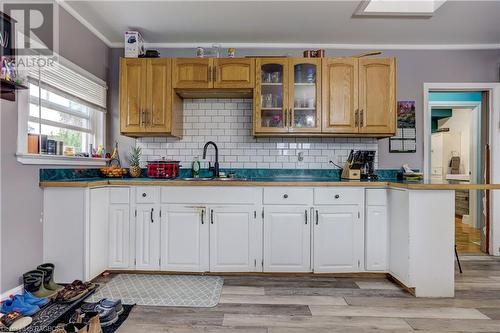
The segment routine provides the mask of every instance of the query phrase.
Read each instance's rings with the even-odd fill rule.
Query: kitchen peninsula
[[[75,279],[90,279],[107,270],[123,270],[212,273],[231,272],[339,274],[387,274],[418,297],[453,297],[454,290],[454,189],[500,189],[497,185],[425,182],[403,182],[391,179],[370,182],[341,180],[324,171],[320,172],[323,177],[305,170],[301,177],[284,177],[286,170],[268,172],[261,178],[200,180],[110,179],[97,178],[42,180],[40,185],[44,190],[44,259],[59,264],[63,281]]]

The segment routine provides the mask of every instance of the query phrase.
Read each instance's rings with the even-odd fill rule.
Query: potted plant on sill
[[[130,154],[130,162],[129,173],[131,177],[136,178],[141,176],[140,158],[141,156],[141,148],[139,147],[133,147]]]

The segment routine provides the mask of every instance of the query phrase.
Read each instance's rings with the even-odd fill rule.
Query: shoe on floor
[[[0,328],[4,328],[12,332],[21,330],[29,326],[32,322],[32,317],[24,317],[21,313],[17,312],[11,312],[7,314],[0,313]]]
[[[31,293],[29,291],[25,291],[23,295],[22,296],[25,302],[26,303],[39,306],[40,307],[41,307],[49,303],[51,301],[47,298],[40,298],[35,296]]]
[[[114,307],[109,307],[103,306],[98,302],[96,303],[84,303],[81,307],[81,311],[84,313],[93,312],[97,312],[99,316],[100,320],[101,326],[104,327],[114,324],[118,319],[118,315]]]
[[[57,291],[58,291],[64,288],[62,286],[57,284],[54,280],[55,272],[55,265],[51,263],[45,263],[39,266],[38,265],[37,270],[43,271],[45,273],[44,278],[44,285],[46,289]]]
[[[115,300],[104,298],[98,302],[101,306],[106,307],[110,307],[114,308],[118,316],[122,314],[124,311],[124,309],[121,300]]]
[[[58,292],[56,291],[45,288],[44,283],[45,272],[41,270],[33,270],[23,274],[23,279],[24,289],[31,293],[35,296],[40,298],[51,297],[55,295]]]
[[[0,312],[6,314],[12,312],[18,312],[24,316],[32,316],[41,309],[36,305],[29,304],[25,302],[21,295],[16,295],[11,298],[2,302],[2,306]]]

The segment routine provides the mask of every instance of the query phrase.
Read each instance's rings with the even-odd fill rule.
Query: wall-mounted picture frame
[[[415,101],[398,101],[397,106],[397,127],[396,136],[389,138],[389,153],[416,153],[416,123],[415,110],[416,108]]]

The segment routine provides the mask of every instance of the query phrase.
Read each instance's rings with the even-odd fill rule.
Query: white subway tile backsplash
[[[378,144],[376,139],[368,138],[253,138],[252,133],[252,101],[248,99],[184,99],[184,135],[182,139],[159,137],[147,137],[137,139],[137,145],[143,149],[142,162],[143,167],[148,160],[156,160],[162,158],[180,160],[182,167],[189,167],[193,159],[197,156],[201,159],[204,144],[208,141],[215,141],[219,148],[219,158],[221,168],[283,168],[324,169],[331,168],[330,159],[338,164],[345,162],[351,149],[363,149],[378,150]],[[210,146],[208,154],[208,160],[213,161],[214,152]],[[298,153],[303,153],[303,161],[298,160]],[[201,161],[202,167],[208,167],[207,161]],[[376,156],[376,166],[379,161]]]

